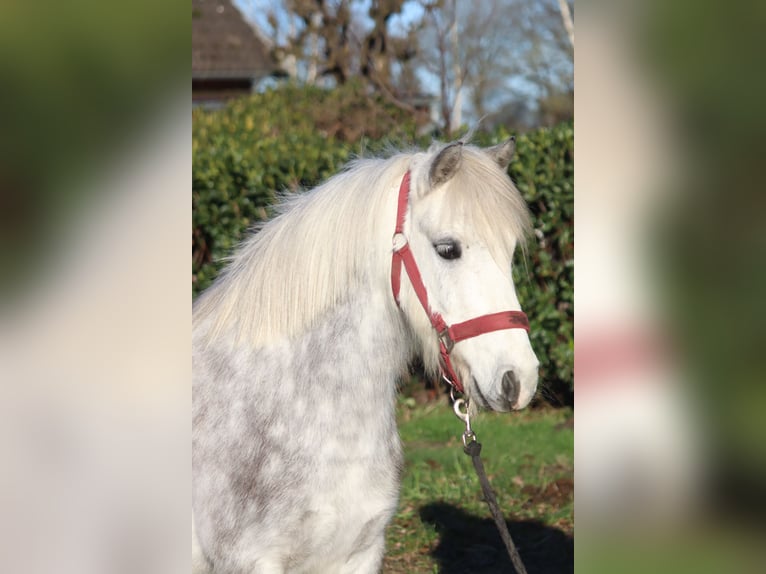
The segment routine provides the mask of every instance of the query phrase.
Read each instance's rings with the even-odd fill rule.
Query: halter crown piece
[[[410,188],[410,172],[408,171],[401,181],[398,198],[396,227],[393,237],[393,247],[391,281],[394,298],[398,306],[401,281],[401,270],[403,265],[416,294],[438,336],[440,351],[440,366],[444,379],[459,392],[464,394],[464,388],[450,361],[450,354],[457,342],[486,333],[501,330],[519,328],[529,331],[529,323],[526,314],[520,311],[505,311],[480,316],[457,324],[449,325],[438,312],[431,309],[428,300],[427,292],[408,242],[403,230]]]

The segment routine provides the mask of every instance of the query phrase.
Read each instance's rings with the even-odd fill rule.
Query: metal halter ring
[[[444,346],[447,352],[447,353],[451,353],[454,347],[455,343],[451,337],[448,328],[444,328],[438,335],[441,342]]]

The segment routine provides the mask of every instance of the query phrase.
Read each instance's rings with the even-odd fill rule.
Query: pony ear
[[[432,161],[429,171],[429,184],[432,189],[446,182],[454,176],[462,161],[463,142],[457,142],[444,147]]]
[[[486,149],[484,150],[495,162],[502,169],[506,171],[515,153],[515,136],[511,136],[509,139],[502,143]]]

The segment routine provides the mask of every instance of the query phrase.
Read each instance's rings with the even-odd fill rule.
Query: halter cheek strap
[[[403,176],[398,195],[396,227],[393,238],[393,246],[391,280],[392,290],[396,304],[400,304],[401,271],[403,266],[414,290],[433,327],[438,335],[440,351],[440,365],[443,377],[459,392],[464,393],[464,388],[451,363],[450,354],[456,343],[486,333],[501,330],[519,328],[529,331],[529,323],[526,315],[520,311],[506,311],[484,315],[449,326],[438,312],[431,310],[426,289],[403,229],[410,188],[410,171]]]

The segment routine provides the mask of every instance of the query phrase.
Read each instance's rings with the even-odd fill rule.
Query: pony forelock
[[[450,182],[445,195],[449,210],[465,220],[468,225],[490,249],[496,261],[500,264],[509,265],[516,245],[524,250],[532,228],[530,213],[523,198],[507,175],[494,164],[483,151],[472,146],[465,146],[463,152],[463,160],[460,168]]]

